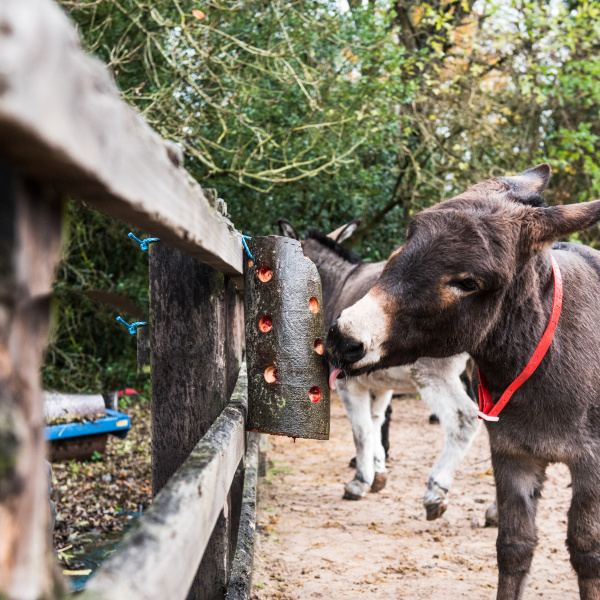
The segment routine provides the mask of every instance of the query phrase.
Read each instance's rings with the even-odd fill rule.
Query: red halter
[[[552,310],[549,323],[538,345],[528,363],[521,373],[510,385],[495,405],[493,401],[485,375],[478,369],[480,383],[479,388],[479,407],[478,414],[479,418],[489,421],[498,421],[500,413],[515,392],[534,372],[546,353],[551,343],[561,313],[563,293],[563,285],[561,272],[555,257],[551,256],[554,281],[554,293]]]

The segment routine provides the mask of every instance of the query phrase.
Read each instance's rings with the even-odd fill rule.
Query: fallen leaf
[[[205,18],[206,17],[205,13],[199,10],[194,10],[193,9],[192,14],[196,19],[200,20]]]

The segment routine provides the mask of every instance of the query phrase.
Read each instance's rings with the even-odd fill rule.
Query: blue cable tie
[[[141,240],[136,237],[131,231],[128,235],[128,237],[129,237],[136,241],[140,246],[141,250],[147,252],[149,247],[149,244],[154,242],[159,241],[159,238],[148,238],[145,240]]]
[[[128,329],[130,334],[132,335],[136,335],[137,333],[137,328],[141,326],[144,326],[148,324],[147,322],[135,322],[131,324],[129,324],[123,319],[119,316],[115,319],[125,325]]]
[[[242,235],[242,242],[247,253],[250,259],[254,260],[254,258],[248,247],[247,242],[246,244],[246,239],[252,239],[251,236]]]

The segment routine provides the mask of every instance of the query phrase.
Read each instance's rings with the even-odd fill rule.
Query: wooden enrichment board
[[[320,277],[313,262],[304,256],[300,242],[286,237],[268,236],[251,238],[247,243],[253,258],[244,256],[245,318],[248,376],[248,430],[285,436],[324,440],[329,439],[330,403],[327,366],[323,356],[323,343],[325,338]]]

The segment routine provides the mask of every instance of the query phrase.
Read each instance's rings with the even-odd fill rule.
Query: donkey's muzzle
[[[326,356],[330,363],[341,369],[350,367],[364,357],[366,353],[365,348],[363,343],[353,338],[344,335],[339,329],[337,319],[331,326],[328,332],[325,350]]]

